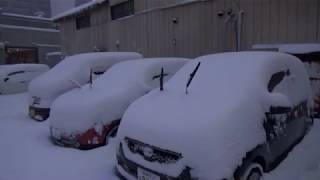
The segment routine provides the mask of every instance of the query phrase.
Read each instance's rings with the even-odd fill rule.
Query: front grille
[[[146,160],[150,162],[155,162],[167,164],[175,163],[183,157],[180,153],[178,153],[168,150],[163,149],[153,146],[149,145],[133,139],[129,138],[126,137],[125,140],[130,151],[134,154],[138,154],[144,158]]]

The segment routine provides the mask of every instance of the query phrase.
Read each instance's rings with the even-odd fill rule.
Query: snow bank
[[[113,121],[120,119],[127,108],[134,100],[144,95],[155,88],[159,86],[159,79],[153,79],[154,76],[160,74],[162,66],[168,75],[165,80],[170,79],[175,72],[183,66],[187,62],[186,59],[178,58],[151,58],[147,59],[137,60],[120,63],[114,66],[104,74],[97,79],[92,85],[88,84],[79,89],[75,89],[59,97],[53,104],[51,110],[51,115],[49,119],[52,127],[61,131],[66,136],[76,132],[84,132],[93,127],[97,129],[102,129],[103,125],[107,125]]]
[[[272,94],[268,92],[267,85],[273,73],[285,70],[289,67],[306,81],[306,87],[308,87],[307,76],[302,63],[296,58],[287,54],[268,52],[242,52],[240,53],[228,53],[204,56],[196,59],[185,66],[171,79],[167,82],[165,91],[154,90],[131,104],[125,113],[118,132],[118,138],[125,144],[124,138],[129,137],[150,145],[182,154],[183,158],[174,164],[166,165],[145,161],[143,157],[130,152],[127,146],[123,146],[126,158],[151,169],[175,177],[179,175],[186,166],[192,167],[192,175],[202,180],[227,178],[232,176],[237,166],[241,164],[247,152],[266,141],[266,137],[263,125],[265,114],[271,105],[286,105],[301,101],[307,97],[312,98],[309,88],[301,88],[297,96],[289,101],[283,95],[276,93]],[[189,95],[184,92],[190,74],[195,68],[198,62],[202,63],[189,88]]]
[[[128,60],[143,58],[140,54],[136,53],[126,52],[103,52],[99,53],[92,53],[80,54],[68,57],[63,60],[49,71],[36,79],[30,83],[29,89],[30,103],[32,103],[32,97],[34,96],[42,98],[40,104],[35,106],[42,108],[49,108],[53,100],[60,95],[68,91],[77,87],[76,83],[77,84],[82,85],[88,83],[90,78],[90,73],[91,69],[96,69],[104,71],[106,70],[116,63]]]

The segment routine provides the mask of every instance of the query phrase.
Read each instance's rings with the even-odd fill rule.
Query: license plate
[[[160,180],[160,176],[157,175],[143,169],[139,168],[138,169],[138,180]]]

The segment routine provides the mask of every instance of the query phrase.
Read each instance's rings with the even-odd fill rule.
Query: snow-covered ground
[[[110,145],[93,150],[87,151],[82,151],[73,149],[54,146],[48,139],[49,126],[49,122],[40,123],[28,118],[27,113],[27,94],[0,96],[0,180],[38,180],[42,179],[49,180],[100,180],[104,179],[111,180],[119,180],[114,174],[115,154],[114,141],[110,141]]]
[[[38,180],[42,179],[49,180],[68,180],[72,179],[81,180],[99,180],[103,179],[110,180],[117,180],[118,178],[114,175],[115,153],[115,139],[107,146],[88,151],[83,151],[55,146],[48,140],[48,130],[49,126],[48,122],[40,123],[29,119],[27,115],[27,94],[19,94],[13,95],[0,96],[0,180]],[[281,164],[278,168],[266,175],[266,180],[320,180],[320,120],[316,120],[315,125],[307,136]]]

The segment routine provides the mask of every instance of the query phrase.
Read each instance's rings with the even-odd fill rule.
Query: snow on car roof
[[[131,52],[96,52],[94,53],[89,53],[79,54],[72,56],[67,57],[49,71],[40,76],[31,82],[29,89],[29,93],[33,95],[46,97],[58,95],[75,86],[69,81],[75,81],[81,84],[86,84],[89,80],[91,68],[98,68],[106,69],[117,63],[122,61],[142,58],[142,54]]]
[[[267,89],[267,85],[273,73],[285,70],[290,66],[305,80],[306,86],[299,96],[300,100],[309,96],[307,76],[302,63],[296,58],[290,55],[276,52],[242,52],[238,53],[224,53],[200,57],[189,63],[180,70],[166,83],[164,91],[155,90],[139,99],[130,105],[123,117],[118,133],[118,139],[123,140],[126,136],[153,146],[180,153],[185,157],[169,168],[164,168],[156,163],[146,162],[142,157],[135,155],[125,156],[135,162],[143,164],[152,169],[176,177],[188,165],[200,179],[219,179],[228,178],[241,163],[246,153],[265,141],[266,137],[263,128],[265,113],[271,104],[288,106],[290,102],[285,97],[269,93]],[[196,67],[198,62],[202,63],[193,80],[186,95],[185,88],[191,73]]]
[[[49,119],[53,127],[64,129],[66,133],[71,133],[77,131],[83,131],[90,128],[95,121],[98,124],[107,124],[114,120],[120,119],[129,104],[139,97],[159,86],[159,79],[153,79],[154,76],[160,74],[162,66],[167,75],[164,80],[166,80],[173,76],[177,70],[181,68],[187,61],[187,59],[181,58],[148,58],[144,59],[124,62],[115,65],[93,82],[92,86],[88,84],[79,89],[75,89],[61,96],[52,104],[51,115]]]

